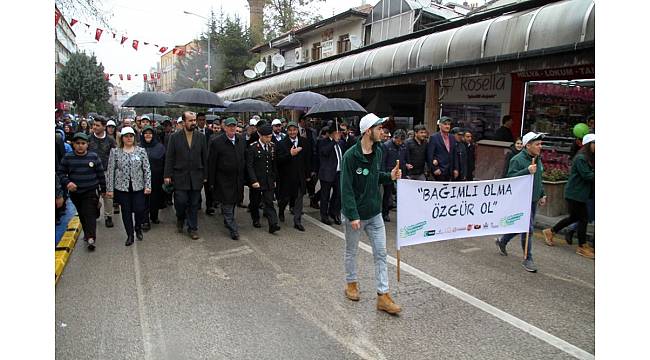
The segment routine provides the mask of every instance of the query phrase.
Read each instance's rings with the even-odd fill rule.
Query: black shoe
[[[304,232],[305,230],[304,226],[300,224],[296,224],[295,223],[294,228],[300,231]]]
[[[383,217],[383,221],[386,222],[390,222],[390,218],[389,215],[384,215]]]
[[[281,229],[279,225],[275,224],[270,224],[269,226],[269,230],[267,231],[272,234]]]
[[[93,238],[89,238],[91,239],[87,239],[87,247],[89,251],[94,251],[95,249],[95,239]]]
[[[256,228],[261,228],[261,224],[260,224],[259,220],[254,220],[253,222],[253,226]]]
[[[231,232],[230,236],[232,240],[239,240],[239,234],[235,232]]]
[[[279,214],[279,220],[284,223],[285,221],[285,217],[283,212]]]
[[[574,235],[575,231],[571,230],[572,231],[567,231],[565,235],[565,239],[567,243],[567,244],[571,245],[573,244],[573,240],[572,239]]]
[[[105,219],[105,226],[108,228],[112,228],[114,225],[111,216],[107,216]]]
[[[177,225],[177,232],[179,233],[183,233],[184,221],[185,220],[177,220],[176,227]]]
[[[137,241],[142,241],[143,239],[143,233],[142,229],[137,229],[135,230],[136,238],[139,240]]]
[[[321,217],[321,222],[327,225],[331,225],[333,223],[327,218]]]
[[[498,238],[495,242],[495,243],[497,246],[499,251],[502,256],[508,256],[506,249],[506,245],[502,244],[502,243]]]
[[[146,232],[150,230],[151,228],[151,224],[147,222],[145,223],[143,223],[141,227],[142,229],[142,231]]]
[[[125,246],[131,246],[134,242],[134,240],[133,235],[129,235],[127,238],[126,243],[125,241]]]
[[[213,208],[207,208],[206,211],[205,211],[207,215],[211,216],[215,214],[215,209]]]
[[[341,225],[342,223],[341,218],[339,216],[335,216],[334,218],[333,216],[334,222],[337,225]]]
[[[151,223],[156,224],[160,224],[160,220],[158,219],[153,219],[152,218]]]
[[[118,207],[114,207],[114,212],[112,213],[116,214],[120,214],[120,210],[119,205]]]

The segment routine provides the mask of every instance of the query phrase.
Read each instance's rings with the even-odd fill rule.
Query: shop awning
[[[516,54],[523,56],[528,52],[578,45],[585,42],[595,41],[595,6],[593,0],[566,0],[547,4],[541,7],[486,20],[388,45],[367,50],[362,52],[263,78],[224,90],[218,93],[221,98],[235,101],[244,98],[254,98],[270,93],[278,92],[285,93],[374,79],[385,78],[431,69],[441,66],[450,67],[479,61],[484,59]]]

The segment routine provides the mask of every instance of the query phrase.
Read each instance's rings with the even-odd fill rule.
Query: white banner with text
[[[397,249],[404,246],[461,238],[476,237],[499,234],[527,232],[529,227],[532,197],[533,179],[532,174],[518,177],[483,181],[461,182],[437,182],[399,179],[397,183]]]

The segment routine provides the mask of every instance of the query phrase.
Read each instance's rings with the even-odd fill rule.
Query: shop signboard
[[[444,96],[442,100],[443,103],[506,103],[510,102],[511,88],[511,78],[510,74],[492,74],[492,75],[473,77],[468,77],[446,80],[442,83],[444,90]]]
[[[328,57],[334,55],[334,41],[332,40],[329,40],[321,42],[322,56],[323,57]]]

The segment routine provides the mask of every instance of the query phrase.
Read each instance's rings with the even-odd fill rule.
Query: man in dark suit
[[[197,131],[205,136],[207,144],[213,134],[212,128],[208,127],[205,113],[200,112],[196,114],[197,120]],[[207,183],[204,183],[204,190],[206,201],[206,209],[205,211],[207,215],[213,215],[215,212],[214,206],[214,202],[211,191],[209,191]],[[199,208],[201,208],[201,201],[199,204]]]
[[[453,136],[450,136],[451,124],[451,118],[444,116],[437,121],[440,131],[431,136],[427,145],[427,163],[433,174],[436,181],[450,181],[458,176],[458,170],[455,166],[453,151],[456,146],[456,142]]]
[[[196,114],[190,111],[185,111],[182,116],[183,129],[174,133],[170,137],[165,159],[164,180],[165,184],[174,184],[174,202],[177,219],[177,229],[179,233],[183,233],[183,227],[186,221],[190,235],[194,240],[199,239],[198,230],[198,211],[200,204],[201,190],[208,177],[207,159],[208,155],[206,140],[204,135],[196,131]]]
[[[319,203],[318,205],[319,198],[315,196],[315,187],[318,180],[316,175],[318,171],[318,157],[316,151],[316,144],[318,137],[316,130],[312,128],[310,124],[303,115],[299,119],[298,124],[299,136],[306,138],[308,140],[304,149],[304,151],[311,156],[311,170],[310,176],[312,180],[307,185],[307,189],[310,199],[310,205],[312,208],[319,209]]]
[[[278,146],[279,194],[280,194],[278,202],[280,221],[284,221],[284,211],[288,203],[293,208],[294,220],[294,227],[300,231],[305,231],[301,222],[301,218],[303,211],[303,197],[306,192],[307,187],[307,183],[311,181],[311,154],[306,151],[308,140],[298,135],[299,131],[298,126],[294,121],[288,123],[287,130],[288,136],[281,141]]]
[[[340,191],[340,175],[343,152],[340,145],[340,134],[333,125],[332,127],[326,127],[327,138],[321,139],[319,146],[319,160],[320,166],[318,174],[321,186],[320,211],[321,217],[321,221],[327,225],[331,225],[329,218],[331,216],[337,225],[341,225],[340,212],[341,200]]]
[[[348,124],[342,121],[339,125],[340,139],[341,147],[344,154],[348,149],[349,149],[356,144],[357,139],[349,132]]]
[[[273,204],[274,192],[277,176],[277,156],[275,147],[272,141],[272,130],[270,125],[265,125],[259,128],[259,140],[249,145],[247,151],[246,159],[247,169],[250,185],[250,203],[249,208],[254,227],[258,228],[261,227],[259,220],[259,206],[262,200],[264,204],[263,215],[267,218],[269,225],[269,233],[274,233],[280,229],[276,212]]]
[[[242,200],[244,184],[244,174],[246,166],[245,156],[246,150],[245,140],[240,136],[236,134],[236,121],[233,117],[224,120],[223,132],[211,140],[208,153],[208,158],[209,178],[208,182],[210,191],[213,195],[213,199],[221,203],[221,209],[224,219],[224,223],[228,229],[233,240],[239,240],[238,226],[235,220],[235,206]]]
[[[513,121],[510,115],[504,115],[502,119],[502,124],[500,128],[496,131],[494,136],[494,140],[500,141],[504,141],[510,143],[514,143],[515,141],[514,137],[511,130]]]
[[[467,181],[468,173],[468,157],[467,148],[463,140],[464,134],[464,129],[458,127],[454,127],[449,134],[453,135],[456,143],[454,150],[453,159],[458,170],[458,175],[453,178],[454,181]]]

